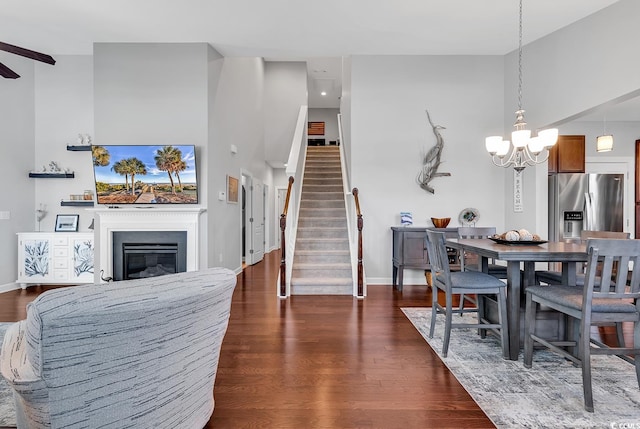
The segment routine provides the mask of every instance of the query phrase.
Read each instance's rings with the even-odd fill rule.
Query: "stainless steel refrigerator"
[[[563,174],[550,175],[548,184],[549,188],[549,240],[558,241],[578,241],[582,230],[609,231],[623,231],[623,222],[624,174],[584,174],[562,173]]]

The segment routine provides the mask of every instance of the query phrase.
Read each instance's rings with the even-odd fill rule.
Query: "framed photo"
[[[78,232],[79,215],[77,214],[58,214],[56,217],[55,232]]]
[[[239,191],[238,187],[239,183],[238,179],[231,176],[227,174],[227,202],[232,203],[238,203],[238,191]]]

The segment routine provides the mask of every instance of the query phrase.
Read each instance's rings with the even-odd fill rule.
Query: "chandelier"
[[[511,137],[511,141],[505,140],[500,136],[490,136],[485,139],[486,149],[492,157],[493,163],[498,166],[507,168],[512,166],[516,171],[522,171],[526,166],[538,164],[544,162],[548,159],[548,151],[558,140],[558,129],[551,129],[539,130],[536,136],[532,136],[531,130],[525,128],[527,124],[524,118],[524,111],[522,107],[522,14],[522,0],[519,1],[519,35],[518,58],[518,109],[515,113],[516,119]]]

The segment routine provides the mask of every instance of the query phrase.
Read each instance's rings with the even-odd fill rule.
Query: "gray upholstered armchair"
[[[18,428],[191,428],[204,427],[214,409],[213,390],[221,344],[228,324],[232,295],[236,282],[235,273],[223,268],[213,268],[200,271],[105,284],[69,287],[47,291],[28,305],[27,319],[10,326],[3,342],[0,369],[4,377],[15,390]]]

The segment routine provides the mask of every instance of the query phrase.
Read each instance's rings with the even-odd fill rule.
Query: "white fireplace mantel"
[[[158,207],[138,206],[129,208],[109,208],[89,209],[94,215],[95,251],[94,261],[95,265],[94,274],[96,283],[103,282],[102,278],[113,277],[113,231],[185,231],[187,235],[187,271],[197,271],[199,264],[199,228],[200,214],[206,210],[201,207]]]

